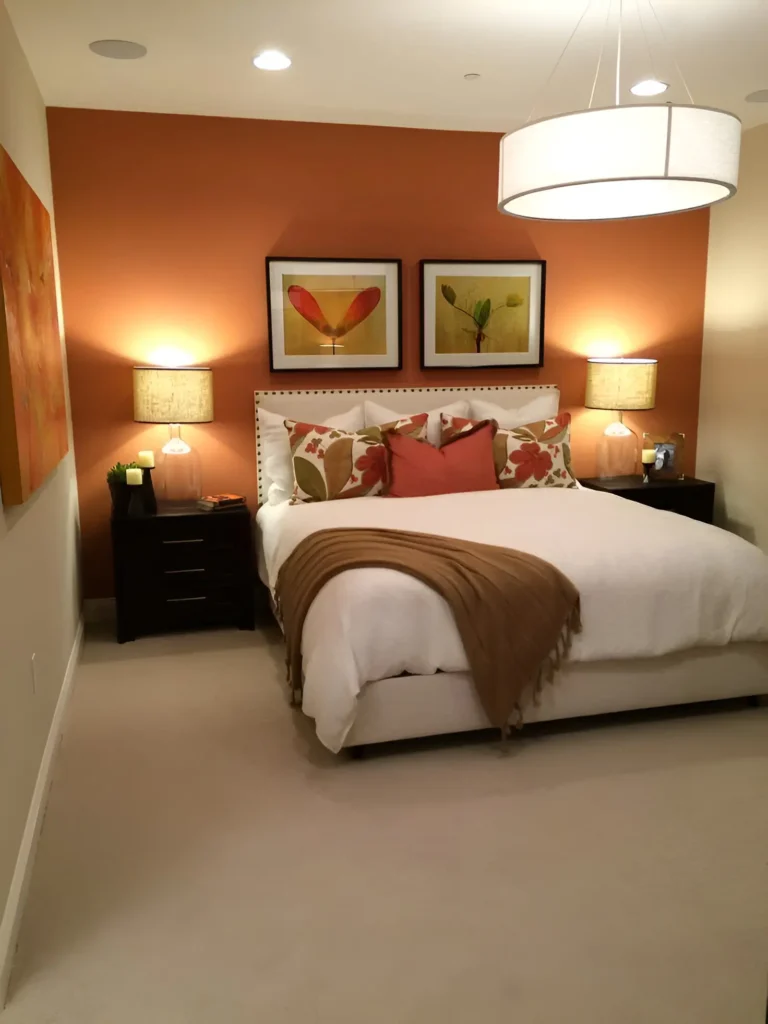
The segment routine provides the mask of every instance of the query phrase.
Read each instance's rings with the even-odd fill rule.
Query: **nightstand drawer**
[[[164,600],[169,599],[184,599],[189,596],[208,595],[214,596],[224,590],[242,586],[249,578],[243,573],[223,573],[219,571],[211,571],[202,570],[196,571],[166,573],[156,579],[156,589],[158,597]]]
[[[243,617],[243,608],[247,607],[249,599],[244,587],[218,587],[205,590],[191,588],[187,593],[158,594],[148,604],[139,622],[140,632],[147,633],[195,629],[206,626],[238,623]]]
[[[194,573],[201,570],[209,573],[213,571],[234,572],[243,564],[243,548],[229,543],[222,543],[206,538],[201,543],[193,542],[175,544],[171,542],[164,541],[154,547],[153,561],[159,573],[168,574]]]
[[[678,514],[706,523],[712,523],[714,516],[714,504],[715,490],[714,485],[709,488],[696,491],[678,491],[669,503],[663,507]]]
[[[245,510],[237,513],[229,511],[219,512],[200,512],[187,515],[160,515],[140,520],[135,520],[135,533],[150,536],[169,547],[178,546],[193,545],[201,543],[224,542],[233,537],[240,538],[249,531],[250,517]]]
[[[209,554],[209,545],[206,538],[193,538],[177,540],[155,538],[150,544],[153,563],[162,571],[187,570],[192,571],[205,568]]]
[[[650,491],[639,497],[633,496],[634,500],[642,501],[646,505],[662,510],[674,512],[681,515],[707,522],[712,522],[714,499],[714,489],[710,491],[676,491],[662,490]]]
[[[165,545],[182,547],[205,543],[210,534],[208,527],[207,516],[162,516],[145,520],[143,524],[157,542]]]

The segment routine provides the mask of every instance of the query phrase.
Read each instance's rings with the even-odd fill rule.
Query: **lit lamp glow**
[[[605,478],[636,474],[640,448],[638,436],[623,423],[623,412],[654,409],[656,392],[657,364],[656,359],[638,358],[590,358],[588,362],[588,370],[585,403],[587,408],[616,411],[618,417],[607,426],[597,447],[598,476]]]
[[[212,422],[213,416],[212,370],[206,367],[199,368],[133,367],[134,395],[134,421],[149,423],[164,423],[169,425],[169,439],[162,449],[162,459],[159,466],[161,499],[171,502],[192,502],[201,496],[201,476],[199,456],[181,436],[181,424]]]

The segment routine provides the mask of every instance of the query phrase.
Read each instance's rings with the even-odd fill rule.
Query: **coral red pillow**
[[[392,433],[387,435],[386,439],[390,454],[388,494],[393,497],[416,497],[461,492],[498,489],[492,447],[495,425],[491,423],[481,423],[476,430],[462,436],[438,449],[430,444],[404,435]]]

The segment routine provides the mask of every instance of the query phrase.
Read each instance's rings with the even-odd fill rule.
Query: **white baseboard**
[[[0,921],[0,1012],[5,1004],[7,991],[20,925],[45,808],[51,779],[51,771],[61,732],[62,724],[73,682],[82,644],[84,625],[82,619],[78,626],[44,749],[36,782],[3,915]]]

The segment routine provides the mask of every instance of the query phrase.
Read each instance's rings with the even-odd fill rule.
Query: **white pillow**
[[[372,426],[384,424],[403,417],[428,412],[427,435],[428,441],[436,447],[440,445],[441,427],[441,414],[466,418],[469,414],[469,403],[465,400],[458,400],[450,404],[435,409],[431,408],[425,408],[428,400],[421,404],[417,397],[414,404],[418,406],[411,412],[399,412],[385,407],[371,401],[365,401],[365,420],[366,426]]]
[[[293,492],[294,480],[288,432],[284,424],[286,418],[297,419],[295,415],[278,414],[259,407],[258,412],[259,436],[261,447],[262,491],[267,490],[269,505],[277,505],[290,500]],[[362,429],[364,425],[363,406],[357,405],[348,411],[331,417],[324,417],[321,425],[325,425],[353,432]]]
[[[553,389],[544,392],[513,408],[505,409],[493,403],[478,399],[471,402],[472,418],[480,420],[490,419],[495,420],[501,429],[512,429],[529,423],[533,423],[552,418],[558,414],[559,408],[559,390]]]

